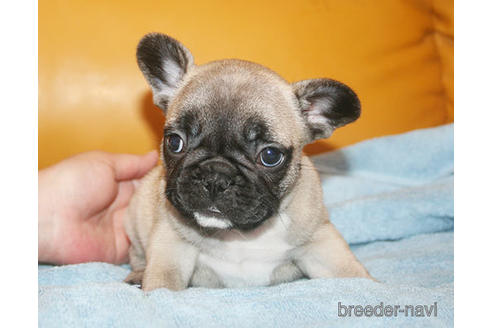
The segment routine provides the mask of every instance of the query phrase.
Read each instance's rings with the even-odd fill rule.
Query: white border
[[[457,327],[484,327],[486,321],[490,321],[490,297],[492,282],[492,267],[490,263],[492,256],[492,180],[492,136],[491,132],[492,108],[492,37],[492,4],[486,1],[456,1],[455,6],[455,116],[455,283],[455,322]]]
[[[3,303],[1,321],[14,326],[37,325],[37,271],[36,267],[37,247],[37,25],[37,1],[5,1],[0,4],[1,44],[0,58],[1,108],[3,116],[1,121],[0,136],[2,143],[2,214],[1,222],[1,274]],[[456,230],[455,247],[456,261],[455,318],[456,326],[484,326],[484,318],[489,317],[489,299],[492,283],[492,271],[490,267],[492,231],[492,211],[489,207],[492,199],[491,123],[492,66],[491,35],[492,5],[484,0],[479,7],[476,2],[457,1],[455,5],[455,87],[456,91],[455,104],[456,112],[455,137],[456,191],[455,212]]]
[[[2,284],[2,312],[0,319],[2,327],[21,327],[37,325],[37,303],[38,299],[37,284],[37,105],[37,1],[2,1],[0,7],[0,91],[0,109],[2,117],[0,125],[1,155],[1,198],[0,238],[1,262],[0,277]]]

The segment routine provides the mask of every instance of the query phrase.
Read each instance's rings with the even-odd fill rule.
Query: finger
[[[112,261],[114,264],[128,263],[128,250],[130,246],[130,241],[125,231],[124,226],[124,218],[126,214],[127,209],[126,207],[120,209],[114,213],[113,220],[113,227],[115,247],[115,255]]]
[[[133,182],[136,180],[132,180],[130,181],[122,181],[118,183],[118,189],[116,198],[113,201],[109,209],[110,211],[120,209],[118,208],[126,207],[129,203],[132,196],[135,191],[135,186]]]
[[[158,160],[158,154],[155,150],[143,155],[121,154],[110,154],[111,164],[113,167],[115,172],[115,176],[117,181],[127,180],[138,179],[142,177],[156,165]]]
[[[106,223],[111,225],[111,229],[107,229],[106,231],[113,234],[112,239],[114,243],[113,248],[107,248],[113,250],[108,253],[106,261],[113,263],[125,263],[128,261],[127,257],[128,253],[129,243],[124,227],[124,217],[125,217],[129,202],[134,191],[133,181],[123,181],[118,183],[118,195],[109,209],[109,215],[103,218],[107,220]]]

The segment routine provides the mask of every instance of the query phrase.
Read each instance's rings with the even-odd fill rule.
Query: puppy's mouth
[[[216,206],[212,206],[210,207],[206,210],[206,211],[216,214],[222,214],[222,213]]]
[[[195,219],[198,224],[203,227],[206,228],[227,229],[232,228],[233,224],[221,211],[214,206],[212,206],[206,209],[193,213]]]

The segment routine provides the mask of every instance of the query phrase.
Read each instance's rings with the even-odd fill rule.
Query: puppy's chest
[[[282,221],[278,216],[275,222],[261,233],[254,237],[247,235],[241,237],[222,240],[216,240],[205,242],[198,257],[198,265],[202,265],[206,266],[212,270],[226,287],[262,286],[269,285],[271,281],[272,274],[277,267],[288,260],[288,253],[293,247],[287,243],[287,225],[285,214]]]

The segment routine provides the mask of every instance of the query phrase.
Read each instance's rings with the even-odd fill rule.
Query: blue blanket
[[[440,327],[453,325],[453,228],[454,224],[453,203],[453,124],[435,128],[418,130],[399,135],[373,139],[333,152],[312,158],[321,173],[325,201],[331,213],[331,219],[350,244],[354,252],[379,283],[363,279],[325,279],[303,280],[271,287],[228,289],[191,288],[181,292],[173,292],[163,289],[147,293],[121,282],[129,272],[129,267],[100,263],[60,266],[39,266],[39,327],[331,327],[349,326],[372,327]]]

